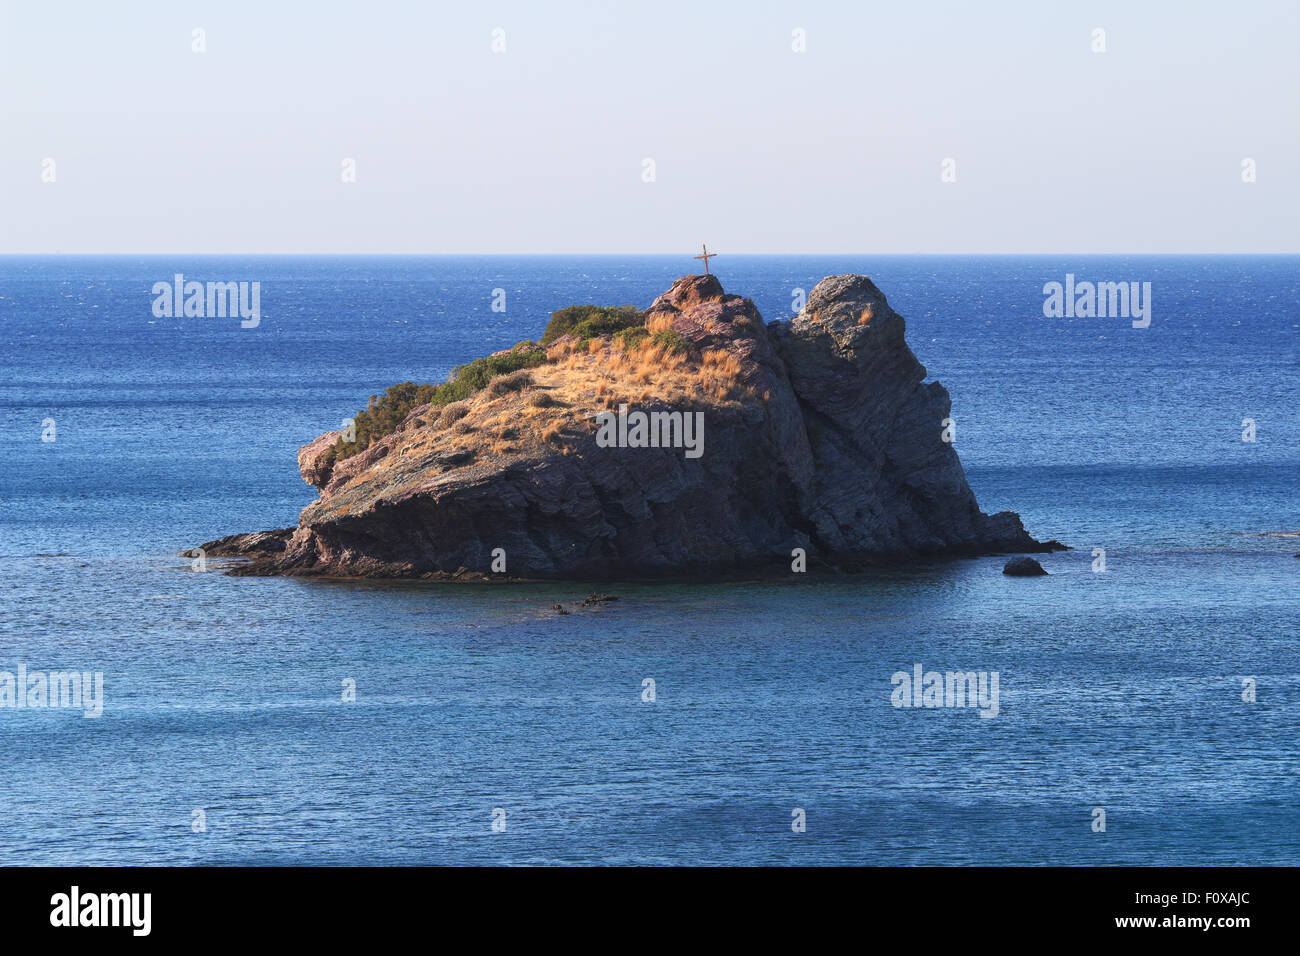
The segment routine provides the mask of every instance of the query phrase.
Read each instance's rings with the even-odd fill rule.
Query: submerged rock
[[[208,557],[241,557],[283,552],[290,537],[297,529],[291,527],[272,531],[235,534],[180,552],[183,557],[197,557],[200,550]]]
[[[788,322],[765,323],[751,300],[725,293],[716,275],[682,277],[644,313],[651,337],[628,349],[608,338],[583,344],[569,335],[552,344],[549,362],[531,369],[517,387],[483,389],[444,413],[424,405],[360,454],[326,465],[323,459],[339,433],[326,433],[299,451],[300,472],[321,492],[280,547],[239,535],[212,544],[252,559],[230,573],[383,577],[619,579],[650,576],[711,577],[764,568],[788,572],[796,548],[818,565],[846,568],[940,556],[1052,551],[1064,546],[1032,539],[1013,512],[981,513],[952,444],[942,439],[951,401],[943,386],[932,383],[904,340],[905,323],[869,278],[853,275],[831,276],[817,285],[801,313]],[[657,414],[650,431],[657,438],[683,434],[670,416],[700,415],[703,442],[697,453],[666,441],[639,448],[633,440],[609,447],[596,423],[600,413],[629,410]]]
[[[1024,556],[1010,559],[1004,566],[1003,574],[1011,576],[1044,576],[1048,573],[1037,560]]]

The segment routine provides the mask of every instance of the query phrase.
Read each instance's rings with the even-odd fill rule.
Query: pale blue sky
[[[1106,252],[1300,252],[1300,13],[1295,2],[894,3],[842,2],[467,3],[367,2],[76,2],[13,0],[0,4],[0,252],[481,253],[682,252],[704,241],[727,253]],[[343,158],[357,160],[357,183],[340,182]],[[206,29],[207,53],[191,52],[193,28]],[[1256,160],[1258,182],[1242,184],[1241,162]],[[957,182],[941,183],[941,162],[956,159]],[[492,29],[505,29],[506,53],[491,52]],[[1096,27],[1106,30],[1107,53],[1090,51]],[[790,49],[795,28],[806,30],[806,53]],[[55,159],[56,182],[40,181],[44,159]],[[641,181],[646,157],[656,161],[656,182]]]

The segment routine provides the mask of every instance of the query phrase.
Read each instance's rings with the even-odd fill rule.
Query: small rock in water
[[[1049,574],[1038,561],[1031,558],[1022,556],[1009,560],[1004,567],[1003,574],[1013,576],[1041,576]]]

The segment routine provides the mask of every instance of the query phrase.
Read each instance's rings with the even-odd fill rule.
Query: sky
[[[730,253],[1300,253],[1300,0],[1260,0],[1247,4],[1187,2],[691,2],[245,2],[8,0],[0,9],[0,253],[675,253],[709,246]]]

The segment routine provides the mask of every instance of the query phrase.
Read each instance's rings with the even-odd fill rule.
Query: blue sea
[[[835,579],[791,575],[791,582],[610,586],[620,601],[559,616],[550,608],[588,595],[585,585],[447,585],[239,578],[194,571],[178,550],[233,532],[290,526],[316,493],[298,477],[295,451],[396,381],[441,382],[454,365],[540,334],[553,309],[584,302],[644,305],[699,263],[683,257],[0,257],[0,670],[103,672],[103,716],[68,709],[0,708],[0,864],[1300,864],[1300,538],[1275,534],[1300,531],[1300,257],[718,257],[712,264],[728,291],[752,297],[767,320],[785,318],[823,275],[867,273],[906,319],[911,349],[952,395],[957,449],[983,510],[1016,509],[1036,538],[1059,538],[1074,550],[1042,557],[1048,578],[1005,578],[1000,558],[958,560]],[[1152,324],[1136,330],[1127,318],[1044,318],[1044,283],[1081,280],[1151,282]],[[151,288],[179,273],[191,280],[261,282],[261,320],[155,317]],[[994,720],[968,708],[895,708],[893,674],[927,670],[998,672],[1001,704]]]

